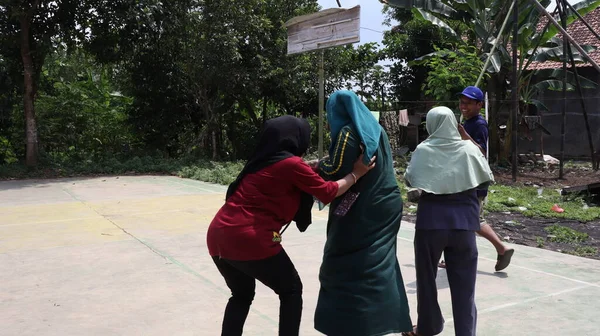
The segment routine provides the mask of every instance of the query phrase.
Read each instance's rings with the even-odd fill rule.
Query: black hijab
[[[254,173],[271,165],[290,157],[304,155],[309,146],[311,129],[309,124],[306,120],[287,115],[268,120],[263,127],[260,135],[259,141],[254,153],[248,161],[234,182],[229,185],[226,195],[226,201],[236,191],[243,178],[248,174]],[[300,207],[294,218],[298,229],[303,233],[312,221],[311,211],[314,201],[313,197],[306,193],[302,193]]]

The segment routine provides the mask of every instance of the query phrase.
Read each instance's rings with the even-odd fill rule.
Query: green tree
[[[487,84],[491,102],[490,111],[490,148],[492,155],[499,152],[499,140],[497,132],[498,114],[501,101],[505,101],[510,96],[512,59],[508,51],[511,40],[512,29],[507,29],[501,34],[500,29],[507,15],[511,3],[498,0],[481,0],[464,2],[456,0],[380,0],[391,6],[410,10],[416,18],[429,22],[462,41],[477,48],[483,60],[490,58],[489,66],[486,70],[491,74]],[[526,73],[528,65],[533,61],[561,61],[563,57],[562,52],[562,41],[554,38],[559,31],[555,26],[548,26],[540,32],[537,28],[542,16],[541,10],[524,0],[518,2],[520,15],[518,20],[519,36],[518,51],[519,59],[518,72],[519,88],[537,84],[530,81],[533,75]],[[600,0],[584,0],[573,6],[582,16],[600,6]],[[471,29],[463,32],[452,27],[455,22],[461,22]],[[490,55],[492,46],[499,35],[500,43],[496,51]],[[524,92],[530,93],[535,91],[526,89],[519,92],[522,101],[531,101],[531,97],[524,97],[520,94]],[[578,17],[571,10],[568,14],[568,23],[572,22]],[[507,157],[509,153],[506,149],[510,147],[510,142],[505,140],[505,146],[502,156]],[[507,27],[513,26],[512,18],[508,16]],[[548,7],[550,0],[540,1],[544,7]],[[506,132],[507,139],[511,139],[511,129]],[[582,46],[590,51],[593,46]],[[430,53],[421,58],[431,57]],[[582,57],[575,52],[575,57]]]
[[[72,0],[55,1],[47,0],[5,0],[0,7],[0,34],[1,38],[0,55],[3,59],[19,60],[21,69],[17,72],[14,68],[10,72],[13,77],[19,72],[21,79],[25,127],[26,151],[25,161],[28,166],[36,166],[38,159],[38,140],[37,125],[34,104],[41,69],[44,63],[45,58],[52,49],[55,38],[61,38],[66,44],[83,37],[77,25],[85,20],[84,15],[90,11],[86,1]]]
[[[137,144],[127,123],[127,112],[132,100],[119,92],[115,83],[116,70],[112,67],[99,65],[80,49],[69,53],[64,49],[59,49],[49,55],[42,70],[36,105],[39,124],[39,136],[45,153],[56,161],[80,161],[91,160],[95,162],[104,158],[130,153]]]
[[[443,105],[451,107],[456,107],[456,95],[461,92],[464,88],[476,82],[480,71],[484,64],[477,54],[477,50],[473,47],[459,46],[456,50],[450,49],[441,50],[435,47],[436,53],[431,57],[421,62],[429,69],[427,78],[423,86],[423,90],[425,95],[439,102]]]
[[[394,100],[404,102],[400,104],[401,108],[416,107],[422,105],[417,103],[405,103],[408,102],[415,102],[425,98],[422,88],[427,78],[429,71],[426,65],[417,62],[408,64],[412,61],[422,56],[435,52],[435,47],[446,48],[458,41],[451,34],[427,21],[416,18],[411,11],[403,8],[386,7],[385,11],[388,24],[393,20],[398,21],[397,25],[385,33],[383,41],[385,57],[392,62],[389,69],[390,74],[391,90]]]

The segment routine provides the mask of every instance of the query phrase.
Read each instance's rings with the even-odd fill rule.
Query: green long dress
[[[327,237],[319,278],[321,285],[315,315],[315,329],[329,336],[372,336],[411,331],[412,327],[406,293],[396,253],[397,249],[397,235],[400,228],[403,204],[395,176],[390,146],[387,134],[382,131],[377,152],[376,167],[361,179],[356,187],[360,187],[360,195],[347,213],[341,217],[333,213],[345,195],[340,196],[331,203],[327,227]],[[337,136],[333,156],[320,164],[320,174],[328,180],[338,180],[352,171],[353,165],[360,154],[360,140],[352,126],[344,126]]]

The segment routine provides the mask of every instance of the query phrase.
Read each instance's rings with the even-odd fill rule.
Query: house
[[[531,151],[537,152],[541,150],[545,153],[559,158],[561,151],[561,138],[562,114],[564,103],[562,91],[553,91],[547,90],[537,97],[548,109],[548,111],[538,111],[543,125],[551,135],[546,134],[536,131],[529,134],[529,142],[523,131],[519,144],[519,152],[524,153]],[[578,90],[567,92],[565,135],[565,158],[573,159],[580,158],[589,158],[591,154],[581,101]],[[597,151],[600,146],[600,73],[591,64],[587,63],[576,63],[578,74],[599,84],[596,89],[583,89],[584,101],[594,146]],[[593,33],[600,34],[600,7],[582,17],[590,25],[594,32],[589,29],[582,20],[578,19],[567,27],[567,31],[579,45],[593,45],[599,48],[588,54],[596,63],[600,64],[600,39]],[[541,63],[532,63],[527,70],[562,69],[563,62],[545,62]],[[547,21],[542,20],[540,30],[544,27]],[[562,33],[557,36],[562,39]],[[568,64],[569,70],[572,65]]]

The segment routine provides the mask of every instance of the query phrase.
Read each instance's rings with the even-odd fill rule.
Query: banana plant
[[[499,141],[497,134],[497,119],[492,116],[500,110],[499,101],[506,100],[510,95],[510,69],[512,69],[511,44],[512,28],[500,32],[503,21],[507,20],[507,27],[512,27],[514,22],[509,12],[511,1],[494,0],[379,0],[384,4],[394,7],[410,9],[416,18],[428,21],[455,36],[458,41],[478,47],[483,61],[490,57],[486,71],[490,73],[488,89],[492,97],[490,132],[491,147],[498,147]],[[563,41],[556,37],[559,28],[547,24],[542,30],[539,23],[547,21],[542,12],[528,0],[518,0],[519,11],[518,24],[518,76],[521,102],[525,105],[533,105],[544,110],[548,110],[542,103],[534,99],[536,94],[544,90],[562,90],[562,69],[558,69],[549,74],[543,71],[530,71],[529,66],[534,62],[554,61],[563,62]],[[582,16],[600,7],[600,0],[585,0],[571,6]],[[470,36],[458,36],[448,24],[454,20],[461,20],[473,28]],[[415,62],[422,62],[435,55],[441,56],[449,51],[442,50],[417,58]],[[567,23],[573,23],[578,17],[570,8],[567,12]],[[575,76],[571,73],[566,84],[568,90],[574,89]],[[579,76],[583,87],[590,87],[596,84]],[[574,61],[583,61],[583,56],[573,50]],[[588,52],[595,50],[595,46],[585,45],[581,47]],[[546,9],[550,4],[550,0],[539,1]],[[490,50],[497,41],[498,43],[496,50],[490,54]],[[553,13],[555,20],[560,21],[559,16]],[[511,132],[507,132],[508,140]]]
[[[507,15],[511,2],[502,0],[379,0],[383,3],[393,7],[406,8],[411,10],[416,18],[428,21],[437,26],[446,30],[458,39],[463,39],[450,27],[449,20],[460,20],[470,25],[473,29],[474,39],[468,42],[479,47],[484,61],[488,57],[492,57],[488,71],[493,73],[499,72],[502,66],[511,66],[511,56],[508,51],[512,29],[507,29],[501,34],[498,49],[491,55],[487,54],[495,42],[504,19]],[[557,56],[562,53],[562,40],[552,48],[543,48],[533,54],[537,46],[541,46],[553,41],[559,30],[552,25],[547,25],[545,29],[540,32],[537,28],[541,20],[546,20],[540,10],[527,0],[519,0],[519,45],[520,65],[528,64],[531,57],[535,55],[537,61],[548,53],[546,60],[557,60],[551,58],[552,52],[558,52]],[[600,0],[585,0],[573,5],[573,9],[583,16],[600,6]],[[570,8],[567,14],[567,23],[571,23],[577,19],[576,15]],[[543,0],[539,2],[546,8],[550,5],[551,0]],[[511,27],[513,23],[512,16],[508,21],[507,27]],[[581,59],[581,55],[574,52],[576,58]],[[431,55],[424,55],[421,58],[425,58]],[[555,19],[559,20],[558,16],[554,15]],[[585,46],[588,50],[592,46]]]

